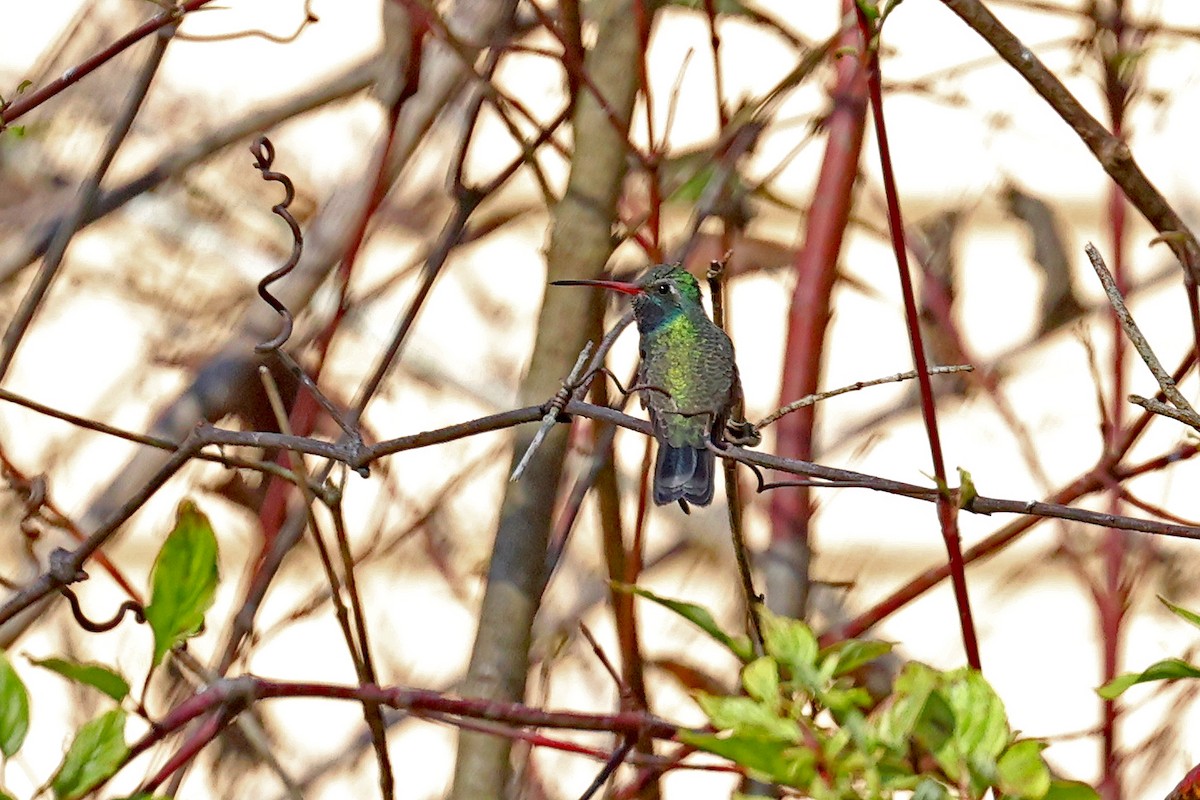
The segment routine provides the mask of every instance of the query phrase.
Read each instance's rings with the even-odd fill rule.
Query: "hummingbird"
[[[554,280],[553,285],[596,286],[630,295],[639,335],[640,362],[636,382],[643,409],[647,407],[657,447],[652,499],[660,506],[677,501],[686,512],[690,502],[701,507],[710,504],[714,491],[714,453],[708,446],[709,442],[719,443],[735,400],[740,397],[740,387],[731,338],[705,312],[697,279],[678,265],[657,265],[633,282],[606,280]]]

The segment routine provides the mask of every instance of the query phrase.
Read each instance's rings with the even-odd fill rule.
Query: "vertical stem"
[[[877,41],[877,33],[863,12],[856,8],[859,25],[864,41],[869,43],[866,52],[868,63],[867,80],[887,207],[890,236],[897,265],[914,363],[920,390],[922,415],[929,444],[934,476],[940,489],[937,501],[937,510],[940,527],[947,551],[952,582],[968,665],[981,670],[981,662],[965,579],[965,569],[957,523],[957,508],[949,493],[932,389],[919,323],[919,316],[912,279],[907,260],[907,248],[884,118]]]
[[[1102,647],[1103,682],[1111,681],[1119,672],[1124,619],[1129,597],[1126,584],[1130,540],[1125,532],[1110,528],[1105,534],[1102,547],[1103,577],[1097,597],[1098,624]],[[1124,0],[1112,0],[1110,14],[1099,4],[1093,10],[1098,55],[1102,60],[1105,95],[1113,137],[1126,144],[1125,114],[1132,87],[1126,55],[1137,45],[1129,40],[1129,30],[1126,24]],[[1105,433],[1106,451],[1113,453],[1126,418],[1126,355],[1128,344],[1119,318],[1114,310],[1109,310],[1112,336],[1112,392],[1109,407],[1111,426]],[[1102,708],[1101,739],[1101,778],[1098,788],[1104,800],[1117,800],[1121,795],[1121,756],[1118,751],[1117,726],[1120,708],[1116,700],[1104,698]],[[1108,219],[1111,242],[1110,263],[1117,289],[1124,296],[1128,290],[1125,245],[1127,209],[1124,193],[1115,182],[1110,182],[1108,194]],[[1109,493],[1110,513],[1121,514],[1123,504],[1116,486]]]

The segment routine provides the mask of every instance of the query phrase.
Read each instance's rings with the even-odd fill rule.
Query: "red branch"
[[[952,582],[968,664],[975,669],[981,669],[980,654],[966,587],[965,567],[957,523],[957,511],[949,490],[937,422],[933,391],[920,328],[919,316],[911,274],[908,264],[904,229],[892,165],[883,111],[881,78],[877,45],[869,48],[868,84],[888,214],[889,230],[900,281],[907,325],[920,392],[922,414],[928,439],[935,481],[942,490],[937,499],[937,510],[940,527],[947,551]],[[859,28],[865,40],[877,41],[878,30],[859,7],[857,14]]]

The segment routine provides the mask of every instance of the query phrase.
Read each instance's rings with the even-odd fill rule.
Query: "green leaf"
[[[110,776],[122,765],[128,753],[128,748],[124,740],[125,712],[118,707],[87,723],[79,730],[51,783],[56,800],[74,800],[81,797]]]
[[[784,784],[803,788],[811,784],[816,775],[815,756],[810,750],[799,748],[780,740],[748,735],[723,736],[682,730],[678,735],[679,741],[725,758],[747,769],[755,776],[768,782]]]
[[[32,664],[55,672],[68,679],[97,689],[110,697],[119,703],[130,693],[130,686],[122,676],[110,668],[94,663],[81,663],[53,657],[45,659],[30,659]]]
[[[1119,676],[1097,690],[1098,694],[1106,699],[1115,699],[1132,686],[1137,684],[1156,681],[1200,677],[1200,668],[1180,659],[1168,659],[1153,664],[1141,673],[1130,673]]]
[[[1008,744],[1010,734],[1003,703],[980,673],[969,669],[963,669],[946,674],[951,681],[943,690],[953,713],[955,725],[953,739],[957,750],[962,757],[992,766]]]
[[[956,722],[953,709],[941,690],[935,690],[927,697],[913,730],[913,737],[936,758],[949,779],[957,783],[963,778],[966,765],[960,751],[955,745],[955,728]]]
[[[978,492],[970,472],[958,466],[957,470],[959,475],[960,483],[957,506],[961,509],[972,510],[972,505],[978,496]]]
[[[168,536],[155,561],[151,575],[151,599],[145,610],[145,616],[153,631],[155,645],[152,665],[157,666],[170,649],[199,632],[203,625],[205,613],[213,602],[218,581],[217,540],[208,520],[189,499],[179,505],[175,527]]]
[[[946,787],[937,781],[927,777],[918,784],[912,796],[912,800],[950,800],[950,795]]]
[[[1047,793],[1043,796],[1042,800],[1099,800],[1099,794],[1090,786],[1081,782],[1062,780],[1053,780]]]
[[[29,724],[29,706],[28,693],[23,683],[8,659],[7,654],[0,650],[0,751],[7,757],[12,757],[20,748],[25,738]]]
[[[1051,778],[1049,770],[1041,754],[1047,744],[1034,740],[1025,740],[1014,743],[1003,753],[998,762],[998,788],[1007,795],[1034,800],[1039,800],[1045,796],[1051,785]]]
[[[748,697],[734,696],[717,696],[700,693],[695,698],[714,726],[719,729],[733,731],[735,735],[744,735],[792,743],[800,741],[800,730],[797,721],[781,716],[773,709]]]
[[[1160,595],[1158,598],[1166,607],[1178,616],[1196,627],[1200,629],[1200,615],[1176,605],[1167,600]]]
[[[906,750],[910,739],[923,714],[927,702],[937,685],[940,676],[931,668],[918,662],[908,662],[895,681],[892,695],[875,720],[875,725],[880,741],[893,750]]]
[[[873,640],[850,639],[841,641],[821,650],[819,660],[823,663],[830,657],[837,658],[836,667],[832,673],[833,678],[852,672],[890,652],[894,647],[893,643]]]
[[[734,637],[724,632],[718,625],[710,612],[705,608],[698,605],[662,597],[648,590],[632,585],[613,581],[614,588],[648,599],[674,612],[699,628],[728,649],[743,663],[747,663],[755,657],[751,643],[744,637]]]
[[[752,698],[768,705],[773,709],[778,709],[780,701],[780,682],[777,662],[771,656],[765,656],[752,662],[743,669],[742,676],[742,683],[747,693]]]
[[[819,696],[820,702],[832,712],[840,725],[845,723],[844,714],[873,706],[874,702],[869,691],[862,687],[854,686],[852,687],[835,687],[821,692]]]
[[[819,649],[816,638],[808,626],[800,621],[777,615],[763,607],[760,611],[760,618],[763,630],[764,644],[767,654],[773,656],[781,666],[794,672],[798,678],[813,673]]]

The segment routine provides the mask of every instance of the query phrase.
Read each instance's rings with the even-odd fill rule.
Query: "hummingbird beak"
[[[606,280],[559,280],[557,281],[552,281],[550,285],[563,286],[587,286],[604,288],[623,293],[633,295],[643,294],[645,292],[644,288],[635,283]]]

